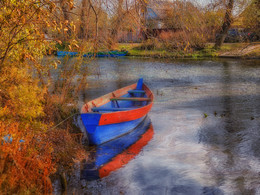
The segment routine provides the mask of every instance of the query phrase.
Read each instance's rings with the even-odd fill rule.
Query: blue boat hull
[[[87,133],[90,145],[99,145],[106,142],[119,137],[127,133],[137,127],[144,119],[144,117],[134,120],[121,123],[105,125],[100,126],[95,124],[91,124],[88,122],[92,119],[89,118],[89,114],[81,114],[81,116],[84,126],[88,129]],[[96,118],[92,122],[96,122],[100,121],[98,119],[100,114],[94,114]]]

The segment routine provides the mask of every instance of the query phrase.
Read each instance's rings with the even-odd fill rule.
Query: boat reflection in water
[[[141,152],[142,148],[152,139],[154,133],[152,124],[150,119],[147,116],[142,123],[131,132],[123,136],[105,143],[101,145],[96,146],[91,155],[91,160],[84,165],[84,169],[81,172],[81,179],[90,180],[95,180],[104,177],[108,175],[113,171],[117,170],[125,165],[137,155]]]

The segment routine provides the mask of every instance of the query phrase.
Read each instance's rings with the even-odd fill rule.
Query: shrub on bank
[[[54,162],[52,161],[51,154],[52,150],[50,142],[42,141],[43,134],[35,135],[32,133],[32,129],[25,127],[19,123],[14,122],[10,123],[0,121],[0,137],[2,138],[0,144],[1,144],[0,155],[0,194],[13,194],[40,193],[44,192],[46,193],[50,193],[52,188],[51,182],[48,176],[55,171],[54,166]]]
[[[162,49],[163,47],[162,42],[161,44],[157,38],[150,38],[152,39],[148,39],[141,44],[140,46],[136,47],[136,49],[141,50],[151,50]]]
[[[180,51],[187,52],[191,52],[194,50],[200,50],[204,48],[205,48],[207,39],[202,35],[204,34],[199,34],[197,31],[193,32],[179,31],[177,32],[162,32],[157,38],[153,38],[149,39],[144,42],[137,48],[135,49],[144,50],[164,50],[172,52]]]

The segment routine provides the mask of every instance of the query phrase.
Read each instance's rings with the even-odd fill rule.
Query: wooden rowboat
[[[84,125],[86,129],[90,144],[98,145],[114,139],[119,137],[129,132],[138,126],[144,119],[150,110],[152,106],[154,97],[152,92],[143,82],[142,77],[137,83],[130,85],[112,92],[89,102],[84,105],[81,110],[81,117]]]

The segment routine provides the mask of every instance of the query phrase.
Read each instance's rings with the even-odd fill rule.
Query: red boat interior
[[[124,111],[133,109],[147,105],[148,102],[152,100],[151,99],[147,97],[146,93],[143,89],[143,79],[139,79],[139,80],[135,89],[131,90],[128,90],[126,94],[120,97],[114,97],[110,98],[110,102],[107,103],[101,106],[92,108],[91,110],[94,112],[107,112]]]
[[[124,111],[130,110],[142,107],[149,104],[152,100],[151,95],[152,97],[152,94],[148,88],[143,84],[143,80],[144,79],[140,78],[137,83],[120,89],[89,102],[83,106],[82,113],[91,112],[107,113],[111,112]]]

